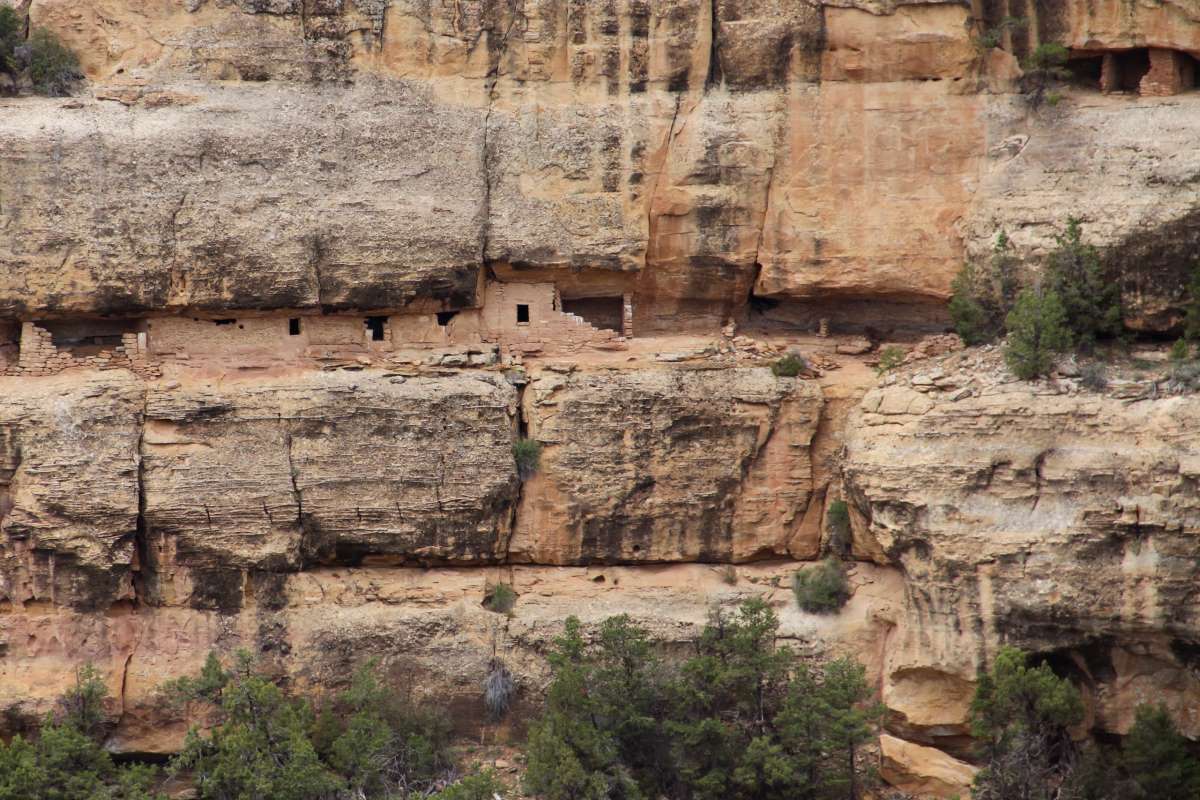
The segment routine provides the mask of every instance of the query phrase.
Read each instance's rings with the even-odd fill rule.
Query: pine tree
[[[1026,289],[1021,292],[1006,322],[1009,333],[1005,354],[1006,361],[1014,374],[1021,379],[1027,380],[1048,374],[1053,364],[1054,355],[1070,348],[1072,338],[1066,322],[1066,314],[1058,296],[1053,290]]]
[[[1047,288],[1057,294],[1065,313],[1067,325],[1077,345],[1089,350],[1099,338],[1119,335],[1122,328],[1122,311],[1119,285],[1103,269],[1097,248],[1083,243],[1081,222],[1076,218],[1070,218],[1064,233],[1056,236],[1057,247],[1049,256],[1046,275]]]
[[[1157,800],[1194,800],[1200,796],[1200,761],[1193,754],[1185,737],[1180,733],[1165,706],[1140,705],[1136,710],[1135,723],[1123,743],[1123,754],[1125,766],[1130,776],[1140,789],[1143,796]]]

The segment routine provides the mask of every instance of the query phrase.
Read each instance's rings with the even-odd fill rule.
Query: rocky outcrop
[[[512,561],[545,564],[727,561],[816,555],[819,532],[798,533],[812,493],[813,472],[809,448],[822,407],[821,390],[810,381],[776,378],[763,368],[704,371],[665,367],[653,370],[538,373],[524,392],[529,433],[547,446],[539,472],[522,488],[511,450],[519,427],[518,390],[496,371],[407,376],[379,370],[292,373],[287,375],[166,379],[143,383],[120,371],[3,380],[14,389],[4,411],[0,528],[5,534],[4,596],[15,605],[41,602],[103,609],[120,600],[235,611],[255,581],[325,565],[492,564]]]
[[[738,561],[777,556],[816,557],[820,531],[800,531],[813,489],[811,444],[822,409],[821,389],[810,382],[776,378],[763,369],[694,370],[646,369],[560,375],[546,370],[524,390],[525,416],[530,435],[544,444],[543,471],[526,484],[511,550],[513,558],[541,563],[593,563],[677,561]]]
[[[1167,702],[1190,736],[1200,732],[1191,709],[1197,690],[1194,654],[1200,635],[1193,587],[1197,578],[1193,537],[1200,523],[1200,502],[1194,489],[1198,467],[1191,443],[1200,429],[1200,406],[1193,396],[1132,400],[1082,390],[1074,380],[1055,385],[978,378],[993,374],[994,362],[967,352],[943,362],[949,390],[936,389],[929,373],[904,375],[865,396],[859,416],[851,422],[844,465],[845,486],[856,513],[856,547],[861,556],[896,566],[905,575],[907,634],[894,638],[885,673],[884,698],[894,716],[893,725],[908,737],[960,752],[974,676],[1003,643],[1046,656],[1084,689],[1094,730],[1126,733],[1138,702]],[[954,368],[978,377],[965,393],[950,380]]]

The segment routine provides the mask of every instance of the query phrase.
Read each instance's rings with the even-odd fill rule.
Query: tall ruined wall
[[[965,713],[976,671],[1005,642],[1043,653],[1085,687],[1094,730],[1122,734],[1139,700],[1165,697],[1194,736],[1196,624],[1192,617],[1195,399],[1105,395],[995,380],[994,353],[916,365],[875,387],[872,344],[946,329],[945,301],[963,259],[984,257],[1002,230],[1033,273],[1068,216],[1077,216],[1124,288],[1128,327],[1156,334],[1176,331],[1195,250],[1200,94],[1102,93],[1089,76],[1107,53],[1200,53],[1200,24],[1189,2],[790,0],[36,0],[19,5],[78,51],[88,82],[74,98],[0,97],[0,615],[0,734],[37,718],[83,658],[98,662],[114,691],[112,748],[166,753],[184,728],[153,700],[156,683],[197,666],[210,648],[250,647],[300,688],[328,690],[368,653],[448,705],[465,728],[475,725],[481,671],[495,652],[506,657],[531,708],[546,676],[539,655],[569,613],[593,621],[626,610],[671,644],[695,634],[713,605],[763,593],[782,614],[784,636],[806,656],[848,651],[867,663],[890,711],[881,747],[885,778],[949,797],[971,778]],[[786,583],[799,564],[821,555],[826,501],[847,497],[854,520],[853,600],[842,614],[823,618],[795,610]],[[101,317],[149,335],[145,351],[47,361],[21,333],[27,322],[47,346]],[[1067,45],[1078,76],[1038,106],[1026,92],[1018,60],[1049,40]],[[573,300],[619,301],[620,329],[596,337],[562,305]],[[584,332],[554,358],[531,342],[543,315]],[[486,584],[510,581],[520,596],[511,620],[480,607]],[[801,378],[776,378],[765,365],[791,346],[814,357]],[[522,436],[542,443],[540,469],[519,475],[511,447]],[[985,49],[979,40],[1013,15],[1028,20]]]

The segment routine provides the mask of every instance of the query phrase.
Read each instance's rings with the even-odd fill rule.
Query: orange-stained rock
[[[969,796],[977,768],[955,759],[936,749],[915,744],[885,734],[880,737],[880,777],[889,785],[915,796],[924,797],[949,798]]]

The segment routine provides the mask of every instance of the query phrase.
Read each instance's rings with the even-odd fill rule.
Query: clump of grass
[[[540,467],[540,461],[542,450],[541,442],[527,438],[520,438],[512,445],[512,453],[517,466],[518,473],[522,479],[527,479],[537,472]]]
[[[795,377],[806,370],[808,366],[804,358],[798,354],[788,353],[776,361],[771,367],[772,373],[778,377]]]
[[[1169,357],[1172,363],[1176,364],[1180,364],[1188,360],[1191,354],[1191,348],[1189,343],[1185,339],[1181,338],[1174,342],[1169,353]]]
[[[490,718],[495,721],[504,717],[510,708],[515,694],[515,680],[503,661],[498,658],[493,658],[489,664],[488,672],[483,684],[484,704]]]
[[[849,585],[845,571],[839,560],[829,557],[819,564],[801,570],[796,573],[793,580],[793,590],[798,606],[808,613],[833,613],[842,608],[850,597]]]
[[[879,360],[876,369],[877,374],[881,375],[902,365],[906,354],[904,350],[897,346],[888,346],[881,351]]]
[[[518,596],[509,584],[497,583],[486,590],[482,606],[493,613],[508,614],[512,611]]]
[[[738,574],[735,566],[731,564],[723,566],[721,573],[721,578],[724,583],[728,585],[736,585],[738,581]]]

